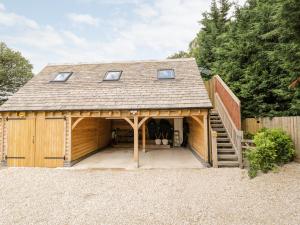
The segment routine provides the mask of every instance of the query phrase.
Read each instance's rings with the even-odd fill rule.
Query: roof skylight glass
[[[59,82],[63,82],[67,80],[72,74],[72,72],[61,72],[57,74],[53,81]]]
[[[158,70],[158,79],[174,79],[175,77],[175,71],[172,69],[164,69],[162,70]]]
[[[105,76],[104,79],[106,81],[112,81],[119,80],[122,73],[122,71],[108,71]]]

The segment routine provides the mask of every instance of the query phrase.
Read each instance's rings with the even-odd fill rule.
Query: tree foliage
[[[188,52],[182,51],[178,51],[180,52],[175,53],[172,55],[167,58],[169,59],[184,58],[190,57],[190,54]]]
[[[190,43],[190,54],[195,57],[199,67],[205,68],[210,70],[215,74],[219,74],[240,99],[242,103],[242,117],[269,116],[300,115],[300,92],[299,87],[295,89],[289,89],[289,84],[300,75],[300,0],[247,0],[244,6],[241,7],[234,4],[234,13],[230,18],[228,15],[233,6],[228,0],[220,0],[217,2],[213,0],[210,11],[205,13],[200,23],[202,26],[195,39]],[[211,76],[204,76],[206,80]]]
[[[8,97],[14,93],[29,80],[33,76],[32,69],[32,65],[28,61],[28,60],[23,57],[20,52],[17,52],[10,49],[2,42],[0,42],[0,104],[7,100]]]

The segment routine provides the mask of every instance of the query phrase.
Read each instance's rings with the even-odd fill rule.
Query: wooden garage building
[[[110,145],[113,126],[129,125],[133,132],[133,159],[138,165],[139,155],[139,148],[145,150],[147,146],[147,137],[146,124],[149,119],[163,119],[185,118],[189,125],[189,147],[195,151],[203,160],[209,162],[208,133],[208,114],[212,105],[194,59],[174,59],[176,60],[119,62],[109,63],[48,65],[14,95],[0,108],[1,118],[0,125],[1,138],[0,148],[2,165],[13,166],[48,167],[56,167],[69,166],[98,150]]]

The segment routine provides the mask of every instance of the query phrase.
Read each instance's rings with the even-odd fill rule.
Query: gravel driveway
[[[292,163],[281,169],[279,173],[271,173],[262,175],[249,181],[245,170],[236,169],[193,169],[135,170],[130,171],[114,170],[87,170],[65,169],[43,169],[1,168],[0,173],[0,225],[17,224],[23,225],[36,224],[67,225],[82,224],[86,225],[99,224],[140,224],[269,224],[300,224],[300,164]]]

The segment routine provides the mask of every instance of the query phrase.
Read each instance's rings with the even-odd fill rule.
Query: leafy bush
[[[295,150],[291,139],[283,130],[279,129],[263,129],[254,136],[254,142],[256,146],[253,150],[246,151],[246,157],[249,162],[249,169],[248,173],[251,178],[255,177],[260,170],[265,173],[271,170],[273,170],[278,166],[282,165],[292,160],[295,154]]]
[[[249,132],[244,132],[243,136],[245,140],[246,139],[251,139],[251,141],[254,137],[254,134],[253,134]]]

